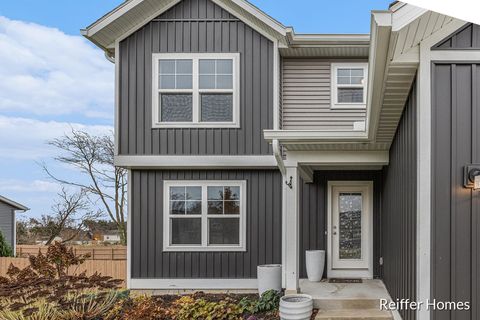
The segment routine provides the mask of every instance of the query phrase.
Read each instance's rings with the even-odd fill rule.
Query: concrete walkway
[[[316,319],[379,319],[394,319],[391,312],[380,310],[380,299],[385,299],[390,300],[389,294],[381,280],[364,280],[363,283],[330,283],[326,280],[319,282],[310,282],[305,279],[300,279],[300,288],[301,292],[312,296],[314,301],[314,307],[320,309]]]

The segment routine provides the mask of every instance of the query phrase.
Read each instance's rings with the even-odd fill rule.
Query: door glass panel
[[[339,193],[339,259],[362,259],[362,254],[361,250],[362,248],[361,220],[362,216],[362,193]]]

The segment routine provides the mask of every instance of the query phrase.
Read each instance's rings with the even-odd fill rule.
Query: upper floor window
[[[153,114],[154,118],[153,127],[239,127],[239,53],[198,53],[192,54],[176,53],[174,54],[153,54]]]
[[[332,85],[332,108],[357,109],[361,109],[366,107],[366,99],[367,71],[368,63],[332,63],[332,77],[331,81]]]

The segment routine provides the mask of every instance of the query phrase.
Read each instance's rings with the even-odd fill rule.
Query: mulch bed
[[[197,292],[192,294],[187,294],[197,299],[203,299],[209,302],[218,302],[229,298],[238,303],[244,296],[253,300],[258,298],[258,294],[233,294],[229,293],[221,294],[213,294],[202,292]],[[167,295],[162,295],[154,296],[154,298],[160,307],[161,306],[167,308],[176,300],[180,297],[178,295],[165,294]],[[278,320],[281,318],[276,314],[258,314],[254,316],[260,320]],[[312,315],[311,320],[314,320],[318,312],[318,309],[314,309]]]

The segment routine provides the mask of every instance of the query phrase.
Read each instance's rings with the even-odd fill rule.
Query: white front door
[[[373,278],[373,220],[372,216],[373,200],[372,202],[373,184],[371,181],[340,181],[338,182],[329,182],[329,193],[328,246],[327,262],[328,268],[327,273],[329,278]]]

